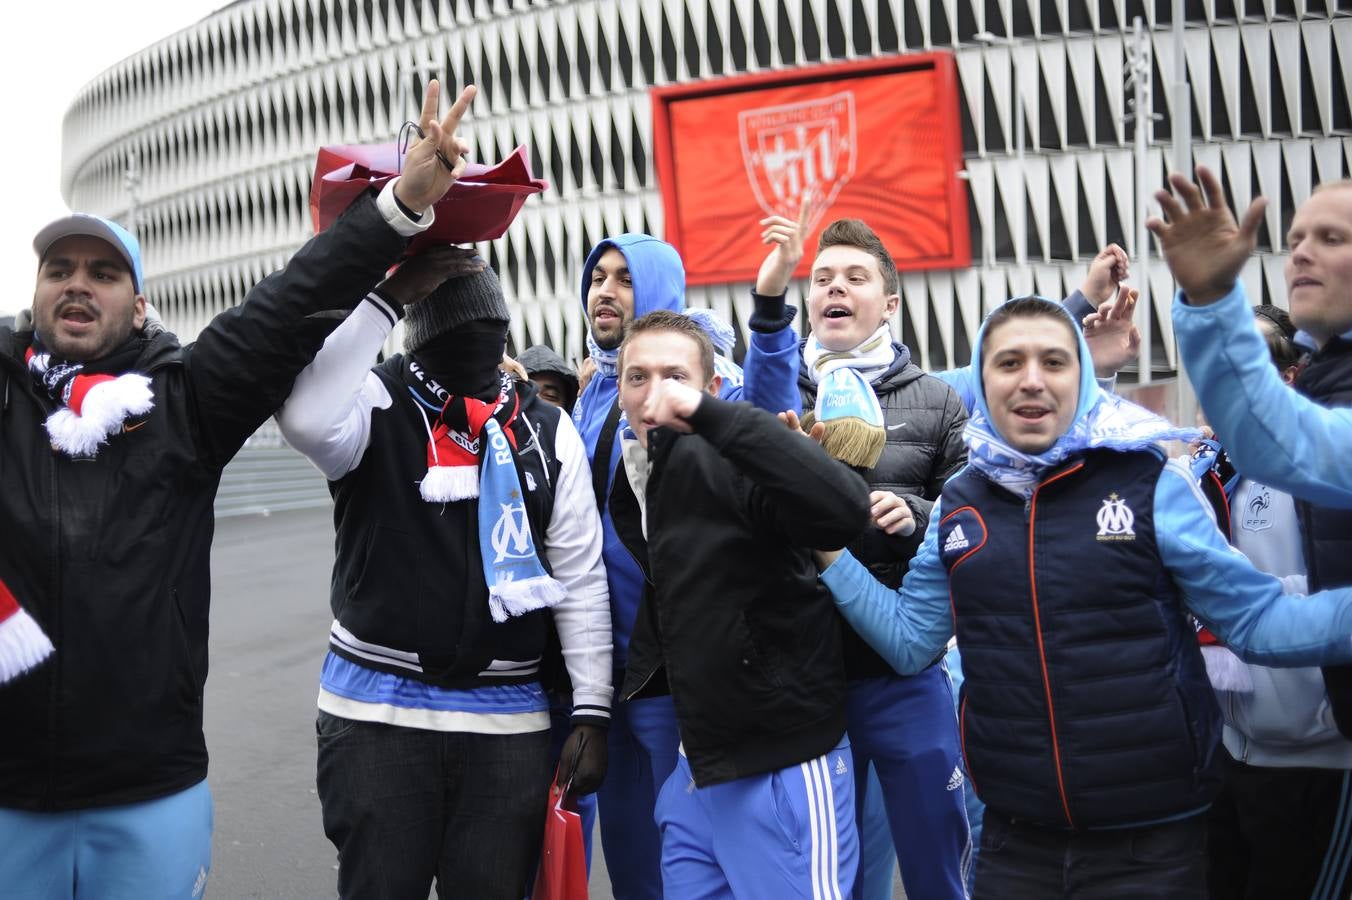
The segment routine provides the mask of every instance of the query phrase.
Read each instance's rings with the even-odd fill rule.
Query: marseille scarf
[[[99,447],[121,430],[127,417],[147,414],[153,407],[151,380],[145,375],[124,370],[134,362],[139,350],[139,341],[95,363],[81,363],[53,358],[36,338],[25,354],[25,361],[34,379],[60,407],[47,418],[45,426],[53,445],[71,457],[83,458],[95,456]],[[123,374],[112,374],[121,368]]]
[[[489,612],[495,622],[502,623],[510,617],[554,606],[567,595],[563,586],[546,572],[537,553],[515,461],[515,437],[510,427],[518,414],[520,402],[511,377],[503,372],[498,398],[491,402],[451,394],[432,379],[410,358],[405,369],[405,381],[415,401],[426,410],[420,417],[428,434],[428,471],[420,485],[420,495],[428,502],[445,503],[478,498],[478,535],[485,580],[489,590]]]
[[[872,334],[852,350],[834,352],[822,347],[814,334],[809,337],[803,349],[804,362],[817,388],[815,407],[803,417],[803,426],[806,430],[819,421],[826,425],[822,445],[829,455],[851,466],[873,468],[887,442],[881,409],[871,382],[892,368],[900,353],[893,344],[888,323],[884,323]],[[902,364],[909,362],[909,352],[902,348]]]

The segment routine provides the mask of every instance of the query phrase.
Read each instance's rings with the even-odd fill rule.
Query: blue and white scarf
[[[496,419],[489,417],[482,430],[487,449],[483,450],[478,503],[479,545],[489,592],[489,610],[494,622],[505,622],[507,618],[554,606],[567,596],[563,585],[548,574],[539,559],[515,463],[515,452]]]
[[[985,400],[983,383],[964,432],[970,464],[996,483],[1027,500],[1045,473],[1087,450],[1102,448],[1124,451],[1145,449],[1160,441],[1175,440],[1190,442],[1200,437],[1199,429],[1178,427],[1153,412],[1113,394],[1104,393],[1097,384],[1091,355],[1080,329],[1060,304],[1047,300],[1048,309],[1072,322],[1079,346],[1080,374],[1079,397],[1075,418],[1070,427],[1049,449],[1037,454],[1024,453],[1007,443],[994,426]],[[973,365],[979,377],[986,327],[984,323],[973,351]]]

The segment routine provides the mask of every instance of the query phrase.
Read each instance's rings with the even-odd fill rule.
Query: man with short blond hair
[[[859,477],[762,410],[718,399],[712,349],[704,332],[679,313],[655,312],[634,321],[618,354],[620,403],[627,420],[609,505],[620,540],[642,567],[647,582],[630,643],[621,701],[671,694],[682,746],[675,770],[661,789],[655,812],[661,834],[662,886],[666,897],[729,896],[778,900],[849,895],[858,858],[853,812],[853,760],[845,733],[844,680],[838,621],[825,591],[816,583],[809,547],[844,545],[868,524],[867,489]]]

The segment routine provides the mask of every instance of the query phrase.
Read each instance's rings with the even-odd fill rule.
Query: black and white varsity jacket
[[[516,419],[516,462],[531,528],[541,561],[568,593],[554,608],[494,623],[489,615],[480,546],[477,499],[439,505],[422,500],[417,485],[426,472],[427,433],[422,411],[402,385],[402,355],[369,369],[400,313],[373,292],[331,335],[311,366],[302,373],[277,419],[285,438],[327,476],[334,497],[337,547],[331,594],[334,616],[329,645],[336,654],[364,666],[451,689],[537,680],[548,637],[547,613],[551,613],[573,689],[574,721],[607,722],[611,700],[611,626],[600,527],[585,450],[568,415],[538,399],[530,386],[518,386],[522,403]]]

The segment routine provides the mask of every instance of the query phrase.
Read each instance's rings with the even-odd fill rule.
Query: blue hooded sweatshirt
[[[613,246],[625,256],[632,284],[635,318],[657,310],[683,311],[685,307],[685,271],[679,255],[671,245],[647,234],[627,233],[600,241],[586,259],[581,280],[581,300],[585,316],[592,272],[601,256]],[[798,339],[790,326],[771,333],[753,333],[748,349],[748,360],[756,357],[758,377],[746,385],[725,376],[720,396],[728,400],[746,400],[767,411],[799,410],[801,401],[796,384],[798,368]],[[628,644],[643,592],[644,575],[617,535],[607,506],[602,508],[603,556],[608,576],[614,636],[614,665],[618,669],[626,665]],[[618,378],[598,371],[578,398],[572,416],[594,467],[598,440],[605,421],[618,396]],[[607,465],[607,497],[620,459],[621,442],[617,433]],[[736,367],[729,361],[720,359],[720,367]]]

